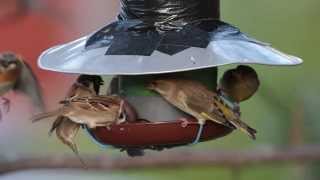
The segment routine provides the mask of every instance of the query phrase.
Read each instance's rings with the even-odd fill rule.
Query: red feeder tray
[[[89,130],[89,132],[94,139],[99,143],[103,145],[111,145],[118,148],[132,148],[155,149],[171,148],[179,146],[186,145],[191,143],[195,140],[197,133],[199,129],[199,124],[193,119],[189,119],[185,121],[180,120],[169,122],[142,122],[128,123],[117,125],[113,125],[108,128],[106,127],[101,127],[94,129]],[[202,142],[216,139],[227,135],[232,132],[232,129],[222,125],[212,122],[207,122],[204,126],[200,140]]]

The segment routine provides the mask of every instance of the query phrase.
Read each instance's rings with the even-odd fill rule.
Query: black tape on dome
[[[156,50],[169,55],[173,55],[183,51],[191,47],[206,48],[211,40],[210,31],[216,29],[218,21],[214,20],[218,18],[219,10],[219,0],[121,0],[122,8],[118,17],[119,20],[105,27],[90,37],[86,44],[86,50],[104,47],[107,47],[106,51],[106,55],[133,55],[150,56]],[[213,21],[213,24],[205,23],[207,21]]]
[[[206,18],[215,19],[219,18],[219,0],[121,0],[122,7],[119,16],[119,20],[139,19],[145,23],[163,30],[171,29],[175,29],[189,23],[197,21],[198,19],[202,19]]]

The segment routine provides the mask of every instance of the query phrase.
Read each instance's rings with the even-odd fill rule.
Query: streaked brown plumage
[[[248,134],[251,138],[255,139],[256,130],[255,130],[240,120],[240,114],[228,106],[224,101],[218,94],[207,89],[204,85],[199,82],[183,79],[161,79],[153,81],[149,84],[148,88],[157,92],[164,98],[173,105],[185,112],[193,116],[198,120],[200,124],[204,124],[206,120],[210,120],[223,125],[230,127],[234,127]]]
[[[89,128],[93,129],[97,127],[103,127],[111,125],[111,124],[124,122],[126,117],[124,113],[124,100],[118,96],[102,96],[96,95],[89,97],[83,97],[73,98],[69,100],[66,100],[62,102],[65,105],[61,109],[61,114],[66,117],[67,117],[72,121],[79,124],[83,124],[88,126]]]
[[[70,147],[78,157],[78,150],[76,144],[74,143],[74,139],[81,125],[85,125],[89,128],[103,127],[108,126],[114,123],[120,123],[126,121],[126,120],[135,121],[136,117],[136,113],[127,102],[118,96],[105,96],[99,95],[99,89],[103,82],[100,76],[81,75],[72,86],[65,100],[61,101],[62,107],[54,111],[37,115],[33,119],[34,122],[47,118],[55,116],[58,116],[54,122],[50,131],[50,133],[55,131],[58,137],[62,142]]]
[[[63,108],[60,108],[52,112],[44,113],[40,114],[33,117],[33,122],[36,122],[40,120],[48,118],[58,116],[53,123],[49,133],[51,135],[55,131],[58,138],[62,143],[70,147],[74,153],[78,156],[81,162],[83,163],[79,154],[78,149],[74,140],[81,126],[81,124],[74,122],[69,118],[65,116],[63,116],[62,111]],[[72,86],[67,94],[66,99],[70,101],[75,98],[87,97],[98,94],[99,89],[100,85],[103,83],[102,79],[98,76],[94,76],[80,75],[77,80]]]
[[[250,98],[258,89],[260,85],[260,82],[258,76],[256,72],[253,68],[243,65],[241,65],[237,67],[237,68],[226,71],[220,80],[218,89],[225,95],[229,97],[238,103],[246,100]]]
[[[13,53],[8,52],[6,53],[0,53],[0,95],[2,99],[5,111],[9,111],[10,101],[2,96],[6,94],[7,92],[12,91],[18,92],[23,94],[29,97],[32,101],[34,105],[37,109],[41,111],[44,109],[44,105],[41,93],[40,87],[36,78],[31,69],[20,56],[18,56]]]

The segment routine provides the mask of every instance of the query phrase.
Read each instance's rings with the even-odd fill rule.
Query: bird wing
[[[205,96],[205,94],[201,93],[192,93],[192,96],[191,93],[188,97],[186,94],[181,94],[178,96],[186,96],[184,97],[185,101],[185,106],[192,111],[198,114],[198,117],[201,116],[205,119],[209,119],[215,121],[215,122],[220,124],[227,125],[228,127],[229,124],[227,120],[221,116],[217,110],[212,108],[212,102],[210,96]],[[206,116],[203,115],[205,114]]]
[[[87,98],[77,98],[73,99],[67,104],[63,107],[63,111],[62,115],[67,117],[72,121],[79,124],[86,124],[89,128],[93,128],[102,126],[106,126],[111,124],[117,121],[117,119],[119,116],[119,104],[111,104],[107,102],[98,102],[102,100],[96,99],[94,100],[89,97]]]
[[[67,117],[62,116],[58,116],[54,122],[53,123],[49,131],[49,135],[50,137],[55,130],[56,132],[56,130],[62,123],[66,118]]]
[[[252,128],[240,119],[240,113],[234,110],[225,103],[223,99],[220,98],[220,96],[214,96],[214,100],[213,103],[215,107],[222,115],[224,119],[227,119],[228,123],[247,134],[247,135],[253,139],[257,139],[256,138],[255,134],[258,132],[256,130]]]
[[[236,113],[223,103],[220,99],[216,100],[213,99],[215,98],[206,97],[208,98],[200,98],[204,96],[200,96],[194,95],[196,96],[191,96],[186,100],[186,104],[189,108],[198,113],[205,119],[209,119],[217,123],[222,124],[226,126],[231,128],[235,128],[239,129],[245,133],[253,139],[257,139],[256,138],[255,134],[258,132],[256,130],[252,128],[242,121],[241,121],[238,113]],[[207,101],[211,99],[212,101],[210,102]]]
[[[79,130],[81,125],[73,122],[69,119],[65,117],[60,116],[61,119],[59,123],[56,128],[56,134],[57,136],[63,144],[67,145],[75,154],[84,167],[86,168],[86,164],[85,163],[79,154],[79,152],[76,144],[74,141],[75,138]]]
[[[22,68],[21,73],[15,85],[14,90],[15,90],[22,93],[26,95],[31,99],[33,103],[38,109],[38,110],[43,111],[44,109],[44,104],[42,95],[41,91],[40,86],[36,77],[32,71],[30,67],[30,66],[23,62],[22,63]]]
[[[77,134],[79,130],[81,125],[73,122],[71,121],[67,118],[61,116],[61,122],[59,122],[59,126],[58,124],[56,128],[56,133],[58,137],[63,143],[67,145],[72,149],[74,153],[78,154],[78,152],[75,142],[74,144],[74,139]]]

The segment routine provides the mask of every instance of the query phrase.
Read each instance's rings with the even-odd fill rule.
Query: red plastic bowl
[[[199,125],[196,121],[192,119],[188,119],[187,121],[177,120],[179,121],[165,122],[143,122],[129,123],[117,125],[113,125],[109,128],[105,127],[101,127],[94,129],[88,131],[94,139],[101,144],[106,145],[111,145],[115,147],[124,148],[129,148],[127,147],[135,148],[154,149],[169,148],[184,145],[190,144],[195,140],[197,133],[199,129]],[[222,125],[212,122],[207,122],[204,127],[200,140],[200,142],[212,140],[225,136],[232,132],[232,129]]]

